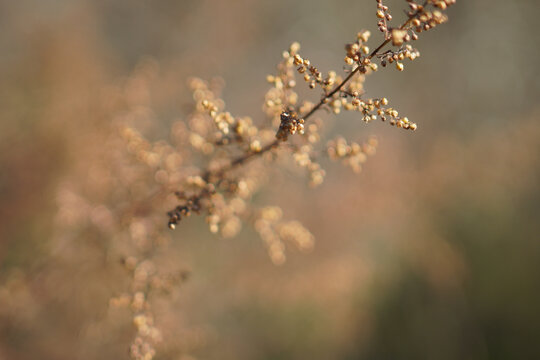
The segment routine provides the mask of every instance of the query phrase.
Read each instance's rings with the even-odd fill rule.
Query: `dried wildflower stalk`
[[[343,110],[361,112],[362,120],[367,123],[377,119],[403,129],[416,130],[418,125],[399,115],[398,111],[389,106],[386,98],[368,98],[363,87],[366,76],[389,64],[394,64],[400,72],[404,69],[403,60],[415,60],[420,53],[408,43],[417,39],[419,33],[431,29],[448,20],[443,11],[456,0],[427,0],[421,3],[411,0],[407,0],[409,8],[406,21],[397,27],[391,26],[392,16],[381,0],[377,0],[378,27],[384,37],[383,41],[372,50],[368,47],[369,31],[361,31],[354,42],[346,45],[345,61],[348,73],[344,78],[332,70],[325,75],[299,53],[300,45],[294,42],[284,54],[276,75],[269,75],[266,80],[273,85],[266,95],[264,109],[271,122],[256,126],[250,118],[238,118],[224,111],[224,102],[211,90],[206,82],[196,79],[190,82],[198,106],[190,121],[190,125],[185,134],[194,150],[201,152],[208,158],[206,169],[197,175],[189,176],[180,181],[181,191],[175,192],[179,202],[177,207],[169,212],[169,227],[174,230],[181,219],[193,213],[206,213],[210,230],[228,236],[236,234],[240,227],[240,219],[251,213],[246,201],[260,185],[260,179],[245,166],[253,159],[270,155],[275,157],[282,142],[290,143],[295,163],[309,172],[311,186],[322,183],[325,172],[315,160],[314,146],[320,141],[321,121],[308,122],[320,109],[327,109],[336,114]],[[367,156],[374,153],[377,142],[373,137],[364,146],[339,138],[328,142],[327,153],[331,159],[342,160],[358,173]],[[260,225],[266,215],[260,215],[254,224],[269,247],[270,255],[276,264],[284,261],[283,251],[283,243],[269,239],[279,239],[278,234],[270,235],[270,225]],[[295,74],[301,75],[311,89],[319,87],[324,91],[321,98],[315,105],[307,101],[300,102],[294,89],[297,85]],[[274,127],[278,126],[274,139],[269,139]],[[296,142],[291,142],[291,136],[300,135]],[[214,128],[209,130],[208,121],[213,122]],[[388,50],[382,51],[388,45],[392,47]]]
[[[329,140],[325,146],[319,146],[326,123],[314,116],[320,109],[339,114],[342,110],[358,112],[362,120],[367,123],[378,119],[398,128],[415,131],[418,126],[389,106],[388,98],[369,98],[364,88],[365,77],[393,63],[400,72],[404,69],[404,59],[415,60],[420,53],[409,44],[422,32],[429,30],[446,21],[445,9],[456,0],[426,0],[421,3],[408,0],[407,19],[399,26],[392,26],[392,16],[381,0],[377,0],[378,27],[384,40],[372,50],[368,47],[369,31],[361,31],[353,42],[345,46],[346,73],[342,76],[333,70],[324,75],[311,61],[299,55],[300,45],[294,42],[284,54],[275,74],[266,77],[272,86],[266,94],[263,109],[268,120],[256,124],[251,118],[234,116],[225,110],[225,104],[219,95],[223,85],[221,81],[208,82],[192,78],[189,83],[195,102],[195,109],[188,119],[175,122],[172,127],[172,143],[162,142],[151,143],[129,124],[129,119],[138,117],[141,109],[132,105],[118,120],[121,136],[129,151],[142,166],[150,170],[150,176],[160,187],[150,197],[137,202],[111,216],[129,224],[129,232],[121,237],[130,240],[134,249],[123,264],[133,277],[129,291],[111,300],[111,305],[130,307],[137,332],[129,353],[136,359],[153,359],[156,345],[162,341],[160,332],[154,325],[154,318],[149,299],[152,293],[166,289],[182,281],[183,277],[159,270],[155,259],[159,241],[149,239],[167,239],[159,226],[155,226],[154,215],[149,209],[151,203],[174,202],[175,208],[168,212],[168,228],[175,229],[181,220],[193,213],[205,215],[210,231],[225,237],[234,237],[241,229],[243,222],[251,223],[263,240],[273,263],[281,264],[286,260],[285,249],[288,244],[302,251],[311,250],[314,242],[314,236],[298,222],[282,220],[282,209],[274,206],[258,208],[250,201],[251,196],[261,188],[273,168],[267,163],[279,159],[292,159],[294,164],[307,172],[311,187],[321,184],[326,174],[316,159],[323,155],[341,162],[359,173],[363,163],[376,151],[377,141],[373,136],[362,144],[340,137]],[[301,101],[296,91],[298,74],[311,89],[320,88],[323,94],[318,102]],[[140,171],[123,164],[118,170],[125,171],[146,189],[150,187]],[[251,161],[259,157],[265,161]]]

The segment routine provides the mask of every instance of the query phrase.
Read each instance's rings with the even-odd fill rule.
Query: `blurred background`
[[[191,219],[169,236],[170,248],[161,261],[189,272],[189,278],[169,295],[155,300],[155,324],[164,338],[156,348],[158,359],[540,359],[540,135],[538,18],[540,6],[536,0],[460,0],[449,12],[450,22],[422,35],[416,44],[422,56],[399,72],[390,67],[367,78],[368,96],[386,96],[398,110],[420,125],[415,133],[401,131],[381,123],[363,124],[357,114],[340,114],[333,131],[365,138],[376,133],[380,143],[377,151],[358,176],[338,165],[325,164],[328,175],[323,186],[310,190],[302,179],[286,174],[276,180],[254,201],[282,206],[287,218],[300,220],[316,237],[316,246],[309,255],[291,251],[284,266],[273,266],[257,234],[246,228],[237,238],[224,240],[209,233],[202,219]],[[118,204],[115,195],[123,182],[108,173],[123,165],[108,137],[119,88],[137,87],[136,79],[143,77],[148,90],[125,95],[143,102],[151,124],[139,130],[152,138],[167,138],[172,122],[188,114],[192,98],[185,83],[191,75],[207,79],[220,75],[226,84],[223,96],[231,113],[261,118],[267,77],[293,40],[302,43],[301,52],[323,71],[342,69],[345,45],[362,29],[372,30],[372,45],[382,36],[376,32],[375,1],[256,0],[68,1],[0,1],[0,297],[0,359],[127,359],[134,331],[128,311],[111,309],[109,299],[125,291],[129,278],[118,264],[115,226],[107,224],[108,204]],[[396,21],[401,21],[405,1],[386,1]],[[67,203],[77,211],[62,212]],[[166,217],[160,213],[156,215],[166,227]],[[315,101],[319,92],[305,93]]]

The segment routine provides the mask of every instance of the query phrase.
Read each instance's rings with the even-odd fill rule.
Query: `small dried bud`
[[[407,35],[407,30],[393,29],[391,34],[392,44],[395,46],[401,46],[404,42]]]

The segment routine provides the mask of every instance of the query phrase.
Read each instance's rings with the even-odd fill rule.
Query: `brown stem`
[[[244,154],[238,157],[233,160],[228,164],[222,167],[218,170],[214,172],[207,170],[203,173],[202,177],[205,181],[209,181],[211,176],[220,176],[225,173],[235,168],[240,166],[252,158],[263,154],[267,152],[273,148],[279,145],[280,141],[276,139],[259,150],[261,151],[255,152],[251,151]]]

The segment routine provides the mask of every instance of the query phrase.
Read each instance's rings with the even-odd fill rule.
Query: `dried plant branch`
[[[248,117],[234,116],[225,110],[225,103],[221,98],[222,81],[189,80],[194,100],[193,111],[185,118],[173,122],[169,141],[148,141],[133,123],[151,120],[151,101],[148,95],[158,72],[156,64],[146,63],[117,88],[110,89],[115,101],[107,101],[107,110],[114,103],[113,131],[106,130],[105,142],[97,147],[98,166],[90,171],[81,163],[81,173],[90,174],[84,186],[66,184],[58,196],[59,206],[58,218],[75,244],[79,244],[79,230],[89,228],[108,258],[118,258],[129,279],[110,301],[110,308],[127,308],[135,329],[130,348],[131,358],[151,360],[167,336],[154,320],[154,299],[172,292],[185,280],[187,271],[173,252],[176,246],[169,246],[172,238],[163,223],[162,206],[172,207],[168,214],[168,227],[174,230],[182,219],[194,213],[204,215],[210,231],[226,238],[236,236],[245,224],[252,226],[259,235],[273,264],[280,265],[286,261],[286,251],[291,247],[301,252],[307,252],[314,247],[314,236],[301,223],[284,219],[282,208],[275,206],[262,206],[251,200],[253,195],[259,192],[276,167],[265,162],[280,156],[284,165],[305,171],[310,186],[318,186],[324,179],[325,171],[317,161],[322,158],[340,162],[355,172],[360,172],[364,164],[375,152],[379,141],[372,136],[359,140],[339,136],[326,140],[324,133],[331,122],[323,121],[315,116],[321,109],[337,114],[341,111],[354,111],[366,124],[377,119],[401,129],[414,131],[418,126],[389,106],[388,98],[369,98],[364,88],[365,77],[392,63],[401,72],[404,68],[404,60],[415,60],[420,53],[409,44],[423,31],[429,30],[447,20],[443,10],[456,0],[408,0],[407,19],[397,27],[392,27],[392,16],[382,0],[377,0],[377,24],[383,38],[373,50],[368,47],[369,31],[360,31],[352,42],[345,46],[346,73],[339,75],[333,70],[324,75],[309,60],[299,56],[300,44],[294,43],[284,52],[275,75],[268,75],[266,80],[271,84],[262,107],[268,121],[255,123]],[[300,100],[295,90],[298,76],[311,88],[321,92],[315,103]],[[99,198],[106,206],[86,199]],[[80,252],[68,251],[70,257]],[[95,145],[94,136],[88,141]]]
[[[420,5],[412,1],[408,1],[411,8],[411,12],[407,13],[408,19],[398,27],[392,31],[388,31],[386,19],[390,21],[391,17],[387,12],[388,9],[378,0],[378,7],[384,9],[386,16],[384,23],[380,25],[385,33],[385,39],[372,51],[363,60],[364,63],[369,64],[372,58],[377,57],[380,51],[391,42],[397,43],[392,34],[408,29],[413,21],[419,22],[421,16],[424,16],[426,6],[430,4],[436,7],[443,8],[452,4],[456,1],[434,1],[426,0]],[[204,182],[211,183],[222,177],[227,173],[236,169],[244,165],[248,162],[278,147],[281,141],[277,138],[266,145],[259,149],[246,151],[245,153],[233,159],[227,164],[216,170],[206,169],[201,176]],[[347,76],[329,92],[325,92],[320,101],[316,104],[300,118],[305,122],[319,110],[333,97],[340,92],[351,79],[357,74],[361,72],[365,73],[365,68],[362,63],[357,63]],[[206,197],[210,193],[204,192],[199,196]],[[199,200],[196,195],[192,200]],[[402,65],[398,65],[398,69],[402,69]]]
[[[321,140],[321,127],[329,125],[313,117],[320,110],[329,110],[336,114],[343,110],[360,112],[362,121],[368,123],[377,119],[399,128],[414,131],[418,126],[389,106],[386,98],[366,98],[364,87],[364,77],[391,63],[400,71],[404,70],[403,60],[415,60],[420,53],[408,43],[417,39],[420,32],[429,30],[448,20],[443,11],[456,0],[423,0],[420,4],[413,0],[406,0],[409,8],[406,21],[392,28],[392,16],[382,0],[377,0],[378,29],[383,35],[383,39],[371,52],[367,44],[370,34],[367,30],[358,33],[356,40],[345,46],[345,61],[348,73],[342,77],[332,70],[325,76],[307,59],[302,58],[298,53],[300,45],[294,42],[284,54],[276,75],[268,75],[267,80],[272,86],[265,96],[264,110],[271,124],[256,125],[249,117],[236,117],[225,110],[225,104],[219,94],[221,85],[192,78],[190,84],[195,102],[194,111],[188,118],[174,123],[172,130],[173,142],[149,142],[136,130],[125,124],[121,129],[122,138],[135,158],[149,168],[152,180],[160,184],[160,188],[141,201],[132,203],[118,218],[121,222],[129,224],[129,235],[138,256],[128,256],[124,264],[133,277],[130,292],[112,300],[114,306],[130,306],[137,333],[130,350],[133,359],[153,359],[156,345],[161,341],[161,334],[155,325],[148,297],[155,291],[163,291],[182,280],[182,275],[161,273],[152,248],[160,246],[149,239],[163,235],[164,227],[155,224],[150,204],[174,202],[175,206],[168,214],[168,227],[174,229],[183,218],[194,214],[205,214],[210,231],[231,238],[240,232],[243,222],[251,225],[260,236],[273,263],[279,265],[286,261],[286,247],[293,246],[300,251],[308,251],[314,246],[314,236],[298,222],[284,220],[282,208],[274,206],[258,207],[250,201],[252,195],[261,189],[264,184],[263,178],[274,168],[264,163],[250,161],[272,154],[277,147],[290,154],[295,165],[307,172],[310,185],[317,186],[323,181],[325,172],[317,161],[324,150],[330,159],[341,162],[356,172],[361,171],[364,162],[375,153],[378,142],[376,138],[370,137],[364,141],[356,141],[340,136],[315,149]],[[319,86],[323,91],[318,103],[298,102],[298,95],[294,90],[298,73],[312,89]],[[381,51],[391,44],[390,50]],[[291,146],[280,146],[284,142]]]

